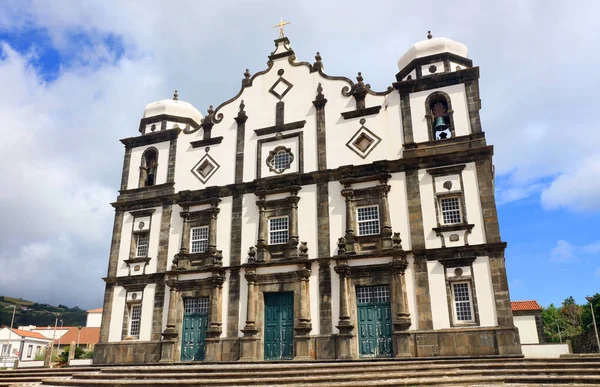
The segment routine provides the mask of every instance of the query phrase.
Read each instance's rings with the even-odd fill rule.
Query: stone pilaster
[[[220,336],[222,332],[222,286],[224,282],[224,276],[218,274],[212,276],[212,285],[210,301],[209,318],[209,325],[207,330],[205,360],[207,361],[220,361],[222,360]]]
[[[409,94],[400,93],[400,104],[402,120],[402,124],[404,140],[404,144],[410,144],[414,143],[413,131],[412,126],[412,120],[410,104],[410,98]]]
[[[265,200],[260,200],[256,202],[259,209],[259,217],[258,238],[256,248],[257,246],[257,262],[264,262],[265,258],[266,246],[268,235],[268,222],[266,208],[266,204]]]
[[[412,356],[410,346],[410,333],[407,331],[411,324],[410,315],[408,308],[408,303],[405,278],[404,276],[408,263],[404,257],[395,257],[391,265],[392,277],[392,300],[395,312],[393,319],[394,335],[396,357],[408,357]]]
[[[294,327],[295,333],[296,355],[294,360],[315,360],[311,353],[315,351],[311,347],[310,332],[312,329],[310,314],[310,298],[309,283],[311,272],[310,266],[300,268],[297,272],[299,283],[300,281],[300,310],[298,324]]]
[[[177,305],[179,301],[179,295],[177,290],[174,286],[174,282],[171,280],[167,280],[167,284],[169,287],[169,308],[167,316],[167,322],[165,330],[162,334],[163,338],[162,342],[160,363],[170,363],[175,361],[174,357],[175,347],[177,342],[178,332],[176,331]]]
[[[332,335],[332,311],[331,298],[332,294],[331,283],[331,279],[330,258],[319,258],[319,296],[320,302],[319,306],[320,320],[320,334],[325,335]]]
[[[110,251],[109,262],[107,276],[108,278],[112,278],[116,277],[117,270],[119,258],[119,253],[121,238],[124,215],[124,212],[120,210],[116,210],[115,213]]]
[[[169,149],[168,168],[167,173],[167,183],[173,183],[175,180],[176,155],[177,145],[177,138],[174,138],[170,140]]]
[[[257,283],[256,273],[253,268],[248,268],[245,275],[248,285],[247,312],[246,324],[242,331],[244,335],[240,340],[241,342],[241,355],[240,360],[245,361],[257,361],[258,345],[259,340],[256,336],[258,332],[256,324],[256,305],[258,297],[259,287]]]
[[[120,190],[122,191],[127,190],[129,174],[130,170],[131,156],[132,149],[128,147],[125,150],[124,160],[123,165],[122,174],[121,185]]]
[[[336,358],[339,359],[352,359],[351,346],[351,342],[354,336],[353,333],[354,326],[351,324],[348,305],[348,278],[350,274],[350,269],[347,263],[338,263],[335,269],[339,276],[339,281],[340,287],[339,291],[340,309],[339,322],[337,326],[339,330],[338,339],[338,344]]]
[[[346,203],[346,222],[345,241],[346,245],[345,248],[347,253],[354,253],[356,249],[355,248],[355,237],[356,233],[355,226],[356,222],[355,217],[354,190],[350,188],[344,188],[340,193],[345,197]]]
[[[318,170],[327,170],[326,138],[325,107],[327,100],[322,93],[323,90],[320,82],[317,89],[318,93],[313,103],[316,109],[316,119],[317,141],[317,156]]]
[[[486,239],[486,243],[496,243],[501,241],[495,199],[492,165],[491,155],[487,158],[476,161],[476,168],[478,185],[481,205]]]
[[[378,185],[379,197],[379,202],[381,225],[381,231],[382,249],[388,249],[392,247],[392,229],[390,217],[390,213],[388,195],[391,188],[385,180]]]
[[[413,250],[425,250],[425,244],[419,183],[418,174],[418,169],[406,170],[407,192],[411,239],[411,245]],[[422,254],[415,254],[413,267],[414,271],[418,321],[418,329],[433,329],[431,305],[426,257]]]
[[[110,329],[110,321],[112,313],[112,304],[114,293],[114,284],[108,282],[105,286],[105,292],[104,296],[102,318],[101,325],[99,342],[103,343],[108,342],[108,338]]]

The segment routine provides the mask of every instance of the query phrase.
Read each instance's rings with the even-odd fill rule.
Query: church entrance
[[[265,314],[264,339],[264,360],[293,359],[293,353],[294,303],[294,299],[293,292],[281,292],[279,293],[264,293]]]
[[[181,361],[199,361],[204,359],[205,353],[205,346],[206,330],[208,326],[208,319],[209,297],[201,297],[199,298],[190,298],[184,299],[184,311],[182,333]]]
[[[358,316],[359,348],[360,357],[389,357],[393,356],[392,342],[392,333],[391,310],[389,285],[376,285],[378,286],[357,287],[356,291],[357,295]]]

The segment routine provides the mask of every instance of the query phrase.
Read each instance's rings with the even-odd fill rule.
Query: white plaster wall
[[[310,308],[310,312],[312,328],[310,334],[320,334],[320,320],[319,307],[320,303],[319,296],[319,264],[314,260],[311,265],[311,274],[309,282]]]
[[[323,93],[329,99],[325,108],[327,141],[327,167],[333,169],[345,165],[357,165],[368,164],[378,160],[391,160],[401,158],[403,139],[399,94],[395,92],[382,96],[367,95],[365,101],[366,107],[383,106],[378,114],[345,120],[339,113],[356,110],[356,104],[353,97],[344,97],[340,95],[341,88],[346,86],[345,82],[328,82],[323,84],[327,89]],[[362,118],[366,120],[364,126],[383,140],[363,159],[345,145],[363,125],[359,124]]]
[[[303,186],[298,195],[300,199],[298,203],[298,233],[300,242],[307,242],[308,252],[310,258],[317,257],[318,253],[317,241],[318,235],[317,199],[317,189],[316,185],[306,185],[308,186]]]
[[[117,270],[117,277],[128,275],[129,271],[125,262],[123,261],[130,258],[130,249],[132,241],[134,222],[135,217],[128,212],[125,212],[123,220],[123,224],[120,243],[119,254],[119,262]],[[145,272],[147,274],[155,273],[157,268],[157,260],[159,244],[160,227],[162,212],[162,207],[154,207],[155,211],[152,215],[150,227],[150,234],[148,251],[148,255],[151,259],[146,267]],[[142,270],[135,272],[131,266],[131,276],[140,275],[144,272]]]
[[[241,263],[247,263],[248,256],[247,252],[250,247],[256,245],[258,237],[258,232],[259,212],[256,203],[258,199],[256,195],[252,194],[247,194],[243,196],[242,213],[242,232],[241,255]]]
[[[426,111],[425,102],[428,96],[438,91],[446,92],[450,96],[453,112],[453,119],[455,127],[455,135],[459,136],[471,134],[470,122],[468,113],[467,102],[464,84],[459,84],[450,86],[413,93],[410,94],[410,100],[413,134],[414,141],[418,143],[421,142],[429,141],[427,122],[425,115],[429,113]]]
[[[564,343],[560,344],[526,344],[521,346],[522,352],[525,358],[560,358],[561,355],[566,354],[570,354],[569,348],[568,344]]]
[[[153,316],[153,312],[155,292],[156,284],[149,284],[144,288],[142,304],[141,320],[139,340],[142,341],[151,341],[151,335]]]
[[[226,277],[222,287],[221,300],[222,313],[221,317],[222,329],[221,337],[227,337],[227,326],[229,307],[228,309],[229,291],[229,285],[230,271],[226,271]]]
[[[411,250],[411,246],[410,223],[408,213],[408,206],[406,182],[406,176],[404,172],[400,172],[398,173],[393,173],[391,178],[388,184],[392,187],[388,196],[390,211],[390,218],[393,232],[399,232],[402,240],[401,244],[404,250]]]
[[[227,197],[222,197],[219,204],[220,212],[217,221],[217,249],[222,250],[223,258],[223,266],[230,266],[231,250],[231,230],[232,208],[232,196]]]
[[[531,316],[514,316],[514,325],[518,328],[520,339],[522,344],[538,344],[539,342],[536,323],[535,320],[535,316],[529,315]]]
[[[423,65],[421,69],[423,77],[430,76],[435,74],[439,74],[444,72],[444,65],[442,61],[431,64]],[[431,65],[435,65],[436,69],[435,73],[430,73],[429,69]]]
[[[116,286],[114,290],[113,296],[113,300],[111,304],[112,309],[111,314],[109,333],[108,342],[117,342],[121,341],[122,328],[126,295],[127,291],[122,287]]]
[[[345,235],[346,227],[345,223],[346,215],[346,208],[345,199],[341,194],[342,185],[336,181],[328,183],[329,199],[328,197],[329,209],[330,237],[330,252],[332,256],[336,254],[338,250],[337,243],[337,239]]]
[[[487,326],[492,327],[498,325],[497,318],[490,266],[488,257],[477,257],[473,263],[473,277],[476,289],[478,309],[479,313],[480,326],[485,327]]]
[[[100,327],[101,325],[102,313],[88,313],[87,316],[86,327]]]
[[[238,333],[238,337],[244,336],[241,331],[245,326],[247,315],[248,288],[248,283],[245,277],[246,271],[245,269],[240,269],[240,291],[239,306]]]
[[[468,236],[468,241],[469,245],[473,245],[482,244],[486,242],[484,233],[482,212],[476,174],[475,163],[467,163],[462,173],[463,184],[464,188],[463,192],[465,205],[463,212],[463,217],[466,216],[467,223],[475,225]],[[437,227],[436,199],[434,192],[434,180],[432,176],[423,169],[418,171],[418,177],[420,185],[420,194],[423,219],[423,227],[425,238],[426,248],[439,248],[443,246],[441,240],[432,229]],[[457,232],[444,232],[446,247],[464,246],[464,231]],[[454,233],[458,234],[460,238],[458,242],[450,242],[449,235]],[[445,177],[440,177],[436,179],[435,185],[443,184]],[[452,191],[456,190],[455,184],[453,183]],[[453,176],[449,176],[449,180],[452,180]],[[440,192],[446,192],[445,188]]]
[[[408,308],[410,315],[411,321],[411,325],[409,330],[418,330],[418,314],[417,307],[415,286],[414,273],[414,257],[411,255],[407,257],[408,265],[405,274],[404,278],[406,282],[406,286],[408,303]]]
[[[132,148],[129,172],[127,189],[134,189],[139,188],[139,176],[142,156],[145,150],[151,147],[158,149],[158,164],[155,183],[157,185],[166,183],[168,167],[169,145],[169,141],[143,146]]]
[[[450,318],[447,301],[446,284],[444,271],[444,267],[439,261],[428,261],[427,265],[431,303],[433,329],[441,329],[450,328]]]

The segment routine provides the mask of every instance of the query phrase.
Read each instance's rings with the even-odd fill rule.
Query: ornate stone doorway
[[[277,293],[264,293],[265,316],[264,321],[264,360],[270,360],[293,359],[293,338],[294,326],[294,292],[279,292]]]
[[[358,329],[359,351],[360,357],[393,357],[392,334],[392,325],[390,295],[389,285],[378,285],[376,286],[365,286],[356,288],[358,315]]]
[[[208,327],[208,321],[209,297],[201,297],[199,298],[188,298],[184,299],[184,311],[182,329],[181,356],[181,361],[197,361],[204,360],[206,343],[206,331]]]

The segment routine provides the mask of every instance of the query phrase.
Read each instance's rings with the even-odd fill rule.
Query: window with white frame
[[[32,355],[33,349],[33,345],[28,345],[27,356],[27,357],[31,357]]]
[[[462,223],[462,215],[460,202],[460,198],[456,196],[451,197],[445,197],[440,199],[440,203],[442,219],[443,224],[455,224]]]
[[[135,234],[136,250],[136,257],[147,257],[148,255],[149,237],[149,233],[145,232],[143,233],[139,233]]]
[[[288,216],[282,216],[280,217],[273,217],[269,219],[269,244],[273,245],[278,244],[283,244],[288,242],[289,238],[289,220]]]
[[[456,322],[470,322],[474,321],[474,316],[472,303],[471,288],[470,282],[456,282],[452,284],[453,300],[454,304],[455,318]]]
[[[2,347],[2,355],[6,355],[9,354],[11,345],[9,344],[3,344]]]
[[[191,228],[190,233],[190,253],[200,253],[205,252],[208,248],[209,226],[202,226],[200,227],[195,227]]]
[[[131,306],[130,311],[129,335],[130,336],[139,337],[140,331],[141,314],[141,310],[142,304],[136,304]]]
[[[357,210],[358,235],[375,235],[380,233],[379,207],[376,205],[372,206],[358,207]]]

